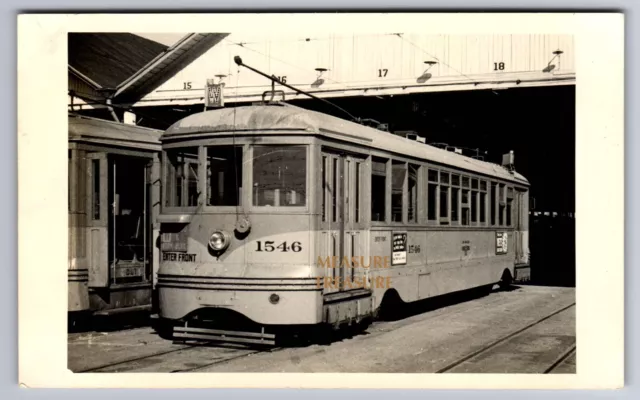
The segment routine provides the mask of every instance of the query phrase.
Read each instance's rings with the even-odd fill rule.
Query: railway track
[[[546,316],[535,321],[490,343],[458,359],[435,371],[437,373],[455,372],[453,370],[465,364],[479,359],[486,356],[500,345],[505,344],[522,334],[533,329],[553,317],[575,306],[575,302],[551,313]],[[576,346],[574,343],[561,353],[550,365],[539,372],[546,374],[552,372],[568,358],[576,352]]]
[[[554,371],[566,360],[576,352],[576,345],[573,345],[559,356],[546,370],[545,368],[544,374],[548,374]]]
[[[193,353],[198,350],[209,349],[213,351],[220,350],[220,347],[212,347],[205,344],[196,344],[192,345],[185,345],[181,347],[137,357],[131,358],[84,369],[73,371],[77,373],[120,372],[135,372],[145,366],[151,361],[158,364],[165,362],[170,362],[170,356],[181,356],[187,353]],[[226,354],[214,361],[201,363],[184,363],[183,367],[172,368],[169,372],[175,373],[180,372],[193,372],[210,366],[227,362],[240,358],[249,356],[253,354],[278,351],[280,348],[272,348],[256,350],[255,349],[237,348],[234,352]]]
[[[486,344],[477,343],[479,347],[469,349],[467,354],[459,356],[453,361],[433,372],[438,373],[481,372],[494,372],[513,373],[522,371],[536,374],[563,373],[575,370],[575,337],[565,329],[557,330],[576,302],[546,313],[540,318],[514,331],[505,334],[501,337]],[[134,356],[110,362],[74,371],[79,373],[96,372],[167,372],[174,373],[203,371],[210,367],[261,354],[271,359],[267,353],[279,352],[290,347],[281,345],[267,348],[254,348],[237,345],[227,345],[222,347],[217,342],[183,342],[174,344],[171,349],[159,348],[149,354]],[[373,329],[372,335],[377,336],[386,333],[386,329]],[[405,325],[400,321],[390,323],[392,329]]]

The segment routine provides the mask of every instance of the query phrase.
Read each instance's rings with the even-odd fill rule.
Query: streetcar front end
[[[321,321],[322,295],[312,257],[313,229],[311,184],[313,151],[312,139],[303,136],[295,138],[218,135],[203,137],[197,140],[167,142],[163,147],[162,176],[163,199],[159,242],[160,258],[157,285],[160,319],[174,327],[194,326],[202,333],[205,326],[215,329],[230,329],[230,325],[259,327],[263,332],[265,326],[314,325]]]

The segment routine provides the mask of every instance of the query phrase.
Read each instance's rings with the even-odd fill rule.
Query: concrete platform
[[[278,349],[268,352],[212,347],[192,347],[170,343],[160,338],[149,328],[109,333],[73,334],[69,336],[69,368],[74,371],[100,368],[105,372],[182,372],[383,372],[425,373],[436,372],[475,352],[481,353],[447,370],[452,373],[542,373],[563,353],[575,345],[575,307],[570,307],[575,301],[575,288],[516,286],[512,291],[494,291],[486,296],[448,305],[392,322],[376,322],[364,333],[325,345],[312,345],[307,347]],[[575,352],[557,364],[551,373],[575,373]],[[566,309],[484,351],[486,347],[564,308]]]

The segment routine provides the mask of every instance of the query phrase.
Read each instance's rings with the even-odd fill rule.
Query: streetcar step
[[[173,333],[174,338],[191,339],[211,341],[237,343],[257,344],[270,345],[275,345],[275,334],[253,332],[218,330],[201,328],[176,326]]]
[[[118,308],[102,310],[94,313],[95,316],[108,316],[128,313],[139,312],[146,312],[151,311],[151,305],[142,305],[138,306],[134,306]]]

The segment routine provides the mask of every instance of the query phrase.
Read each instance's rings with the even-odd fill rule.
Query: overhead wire
[[[443,61],[434,55],[428,52],[417,45],[411,41],[405,38],[402,33],[394,33],[390,35],[398,36],[397,37],[411,45],[415,48],[421,51],[425,54],[431,57],[440,63],[453,70],[457,72],[471,81],[476,85],[480,83],[478,82],[454,67],[447,63]]]
[[[139,110],[136,110],[131,107],[123,106],[116,104],[110,104],[105,101],[101,101],[84,95],[72,90],[69,90],[69,94],[73,97],[77,97],[86,103],[81,105],[102,105],[106,107],[110,107],[134,113],[134,114],[160,122],[166,125],[167,128],[173,124],[173,122],[169,122],[163,119],[144,113],[139,112]],[[75,104],[69,107],[75,107]],[[75,112],[72,108],[71,112]]]
[[[283,60],[266,54],[260,51],[246,46],[246,43],[235,43],[227,39],[224,39],[231,42],[231,44],[237,45],[243,48],[261,55],[268,58],[279,62],[289,66],[305,72],[311,74],[311,71]],[[345,83],[329,78],[326,79],[335,83],[339,84],[343,84]]]

